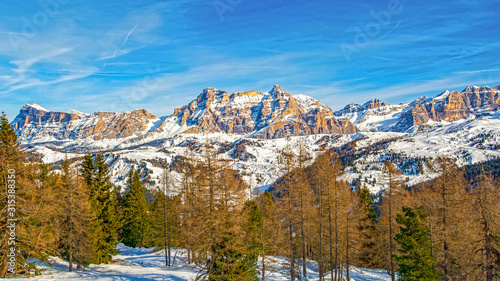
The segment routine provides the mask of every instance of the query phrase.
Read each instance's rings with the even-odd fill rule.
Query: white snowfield
[[[87,268],[83,270],[76,270],[72,272],[68,272],[68,263],[58,258],[53,257],[49,260],[53,264],[52,268],[44,263],[38,267],[43,270],[42,275],[28,279],[9,279],[13,280],[85,280],[113,281],[136,280],[179,281],[190,281],[195,279],[199,272],[199,269],[192,265],[186,264],[186,257],[185,252],[181,249],[175,249],[172,251],[174,265],[169,267],[166,266],[163,251],[153,252],[153,248],[129,248],[120,243],[119,248],[122,252],[113,258],[114,263],[105,265],[91,265]],[[362,269],[351,266],[350,275],[350,281],[374,281],[391,280],[385,270],[371,269]],[[265,280],[274,281],[280,281],[289,280],[283,267],[285,259],[278,257],[268,257],[267,264],[275,268],[275,272],[270,273]],[[319,275],[317,269],[317,265],[313,262],[309,260],[307,270],[308,277],[310,281],[319,280]],[[330,280],[329,276],[325,280]]]

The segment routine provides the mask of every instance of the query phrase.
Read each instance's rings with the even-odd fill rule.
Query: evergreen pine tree
[[[369,190],[366,185],[363,185],[362,189],[360,190],[359,197],[359,201],[362,208],[365,212],[365,216],[360,219],[374,223],[375,223],[377,219],[377,215],[374,208],[374,204],[373,199]]]
[[[426,216],[421,209],[413,209],[409,207],[403,207],[404,214],[398,214],[396,220],[400,227],[400,233],[396,234],[395,241],[400,245],[399,254],[394,255],[393,258],[399,265],[399,280],[418,280],[425,281],[440,280],[440,274],[434,268],[436,261],[432,254],[432,247],[430,239],[430,232],[425,223]]]
[[[474,250],[472,246],[473,243],[467,242],[470,237],[464,229],[470,228],[471,208],[472,206],[465,204],[470,198],[470,193],[466,190],[467,186],[462,172],[454,160],[448,158],[438,157],[436,160],[436,165],[429,167],[435,172],[441,175],[431,183],[431,189],[434,193],[434,198],[429,198],[428,202],[424,202],[430,220],[433,221],[432,236],[432,241],[436,248],[435,255],[440,272],[444,281],[459,280],[466,280],[469,275],[469,270],[463,269],[470,263],[469,258]]]
[[[108,167],[105,162],[105,158],[102,154],[98,154],[94,159],[89,155],[85,156],[82,166],[82,175],[86,182],[90,190],[91,221],[90,225],[92,236],[92,245],[94,250],[92,262],[98,264],[103,263],[107,263],[111,260],[113,255],[119,252],[116,248],[118,241],[118,230],[120,226],[120,218],[116,210],[117,194],[114,187],[110,181]]]
[[[358,223],[358,230],[361,236],[360,241],[359,258],[360,266],[369,267],[378,267],[376,255],[377,256],[375,244],[376,240],[376,225],[377,215],[373,206],[373,200],[370,192],[366,185],[363,185],[359,193],[358,198],[360,210],[361,214]]]
[[[148,204],[145,197],[145,192],[138,173],[134,168],[129,172],[128,181],[128,189],[124,195],[124,217],[123,232],[122,232],[124,244],[131,247],[148,247],[152,245],[151,220],[149,212]]]
[[[379,256],[381,265],[385,268],[390,276],[392,281],[396,281],[396,266],[393,259],[391,258],[396,252],[397,245],[394,242],[394,238],[398,230],[396,219],[396,213],[401,211],[402,206],[407,204],[403,203],[407,193],[404,187],[401,170],[393,163],[389,161],[384,163],[384,179],[386,183],[386,188],[383,193],[382,202],[380,208],[380,218],[377,224],[377,253]]]
[[[163,172],[160,186],[158,191],[155,195],[151,210],[152,214],[152,229],[154,244],[160,249],[165,249],[165,263],[168,267],[173,264],[171,252],[171,247],[179,245],[179,232],[180,218],[179,211],[177,207],[181,205],[181,200],[180,196],[171,196],[174,190],[176,182],[169,170],[167,164],[164,164]]]
[[[262,237],[261,235],[263,231],[264,225],[263,219],[263,215],[259,209],[258,204],[254,201],[247,201],[243,211],[246,221],[244,224],[244,230],[246,234],[246,238],[245,240],[247,244],[246,262],[249,270],[252,271],[253,275],[257,276],[256,272],[257,260],[259,255],[262,251],[263,245]]]

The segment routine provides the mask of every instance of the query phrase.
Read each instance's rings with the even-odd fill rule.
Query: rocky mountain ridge
[[[500,86],[492,87],[467,86],[462,92],[452,91],[445,91],[438,95],[430,98],[424,97],[419,98],[410,103],[396,105],[382,102],[377,99],[368,102],[363,105],[353,104],[349,104],[343,109],[335,112],[335,116],[342,118],[347,118],[362,131],[382,131],[405,132],[413,132],[427,129],[435,125],[442,125],[442,121],[449,123],[472,118],[494,112],[500,109]]]
[[[35,103],[25,105],[12,123],[14,129],[19,136],[20,142],[26,144],[71,140],[121,140],[129,138],[161,138],[173,136],[179,133],[222,133],[243,135],[258,138],[271,139],[289,136],[320,134],[350,134],[358,132],[357,128],[347,119],[337,119],[329,107],[310,97],[300,95],[295,97],[283,90],[278,86],[274,86],[272,90],[264,93],[255,91],[233,93],[231,95],[226,92],[212,88],[207,88],[194,100],[187,105],[176,109],[172,115],[159,118],[143,109],[123,113],[113,112],[100,112],[85,114],[72,110],[68,112],[57,112],[49,111]]]
[[[187,105],[175,110],[173,116],[178,118],[180,126],[186,125],[191,128],[186,133],[199,133],[203,132],[214,133],[224,132],[222,133],[248,134],[257,138],[271,139],[292,136],[318,134],[349,134],[358,132],[355,126],[345,119],[338,120],[334,117],[333,112],[329,107],[310,97],[304,96],[293,96],[276,85],[272,90],[266,93],[254,91],[234,93],[230,95],[226,92],[210,88],[205,89],[199,97]]]
[[[90,138],[94,140],[125,138],[146,132],[151,128],[153,122],[159,119],[145,110],[135,110],[131,112],[122,113],[108,112],[98,112],[90,114],[83,114],[73,110],[68,112],[55,112],[46,110],[37,104],[33,103],[24,105],[19,114],[12,123],[13,128],[18,135],[21,143],[32,143],[50,141],[48,140],[56,141],[73,140]]]
[[[417,100],[410,105],[411,109],[403,113],[401,117],[401,124],[410,127],[423,125],[427,123],[431,120],[437,122],[443,121],[448,122],[452,122],[464,119],[472,118],[482,113],[492,112],[500,109],[500,86],[492,87],[486,87],[468,86],[462,92],[452,91],[445,91],[436,97],[432,98],[425,98]]]

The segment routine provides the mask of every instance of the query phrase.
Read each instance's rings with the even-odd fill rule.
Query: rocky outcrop
[[[175,110],[173,116],[177,117],[178,126],[189,126],[185,133],[205,133],[220,132],[234,134],[250,134],[255,137],[269,139],[291,136],[319,134],[348,134],[357,132],[357,128],[348,120],[337,120],[334,116],[332,110],[315,99],[305,96],[293,96],[276,85],[271,91],[265,93],[253,91],[234,93],[230,95],[226,92],[210,88],[205,89],[197,98],[187,105]]]
[[[364,107],[369,110],[372,109],[376,109],[387,105],[386,103],[381,101],[378,99],[374,99],[370,101],[366,103],[365,103]]]
[[[461,92],[453,91],[454,92],[446,91],[434,98],[425,98],[419,99],[412,103],[407,111],[402,114],[400,124],[400,128],[408,128],[414,126],[419,126],[424,124],[431,120],[439,122],[444,121],[451,122],[476,116],[477,114],[494,111],[500,109],[500,86],[494,87],[483,87],[469,86]]]
[[[69,111],[73,113],[47,111],[43,109],[35,103],[33,104],[27,104],[21,109],[19,114],[13,122],[12,125],[22,142],[50,140],[84,139],[89,138],[94,140],[127,138],[135,134],[147,131],[150,127],[150,123],[157,119],[154,115],[142,109],[124,113],[104,112],[98,112],[90,114],[83,114],[73,111]]]

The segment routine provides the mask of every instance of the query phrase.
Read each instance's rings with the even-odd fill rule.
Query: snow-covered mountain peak
[[[287,92],[282,89],[281,86],[277,85],[274,85],[270,92],[268,92],[272,95],[282,94],[287,93]]]
[[[270,91],[264,93],[255,91],[237,92],[230,95],[226,92],[210,88],[205,90],[197,99],[183,107],[176,109],[172,117],[176,118],[177,125],[188,127],[187,133],[217,133],[222,132],[236,134],[250,134],[255,137],[262,138],[278,138],[287,135],[309,135],[317,132],[344,133],[357,131],[355,127],[347,121],[341,124],[334,118],[330,108],[315,99],[302,95],[294,97],[276,84]]]
[[[89,114],[82,112],[72,109],[70,110],[68,110],[67,113],[70,114],[76,115],[82,117],[88,116]]]
[[[432,99],[432,101],[437,102],[435,101],[440,101],[445,99],[449,96],[451,92],[448,90],[446,90],[444,91]]]
[[[305,139],[316,153],[320,147],[338,147],[359,139],[355,146],[368,147],[376,142],[393,138],[390,150],[411,155],[446,155],[462,157],[466,161],[473,162],[498,156],[499,139],[500,95],[498,88],[482,87],[469,87],[463,93],[447,91],[430,98],[421,98],[406,104],[390,104],[374,99],[362,104],[350,104],[334,114],[330,108],[314,98],[304,95],[292,95],[275,85],[270,92],[247,91],[230,93],[213,88],[206,88],[193,100],[170,115],[157,118],[145,110],[135,110],[131,112],[98,112],[87,114],[74,110],[63,112],[48,111],[37,104],[26,105],[12,124],[19,137],[21,144],[39,154],[45,161],[54,162],[65,158],[61,151],[107,151],[112,159],[112,177],[117,182],[123,181],[132,165],[147,165],[146,182],[157,180],[161,170],[156,166],[157,158],[164,158],[171,162],[188,150],[187,146],[201,144],[207,139],[226,157],[234,160],[234,166],[254,186],[271,184],[281,173],[276,163],[275,149],[284,145],[286,136],[301,136],[293,139]],[[382,149],[377,155],[363,156],[352,170],[364,171],[368,162],[377,172],[379,160],[391,154]],[[411,180],[416,182],[427,176],[410,174]],[[353,175],[357,180],[361,175],[353,171]],[[363,178],[372,174],[362,174]]]
[[[461,92],[464,93],[476,93],[478,94],[491,92],[492,93],[500,93],[500,85],[495,87],[483,86],[482,87],[473,85],[469,85]]]
[[[367,102],[363,105],[364,109],[370,110],[368,109],[374,109],[387,105],[386,103],[381,101],[377,98],[375,98]]]
[[[47,109],[43,107],[39,104],[35,102],[34,102],[30,104],[25,104],[22,109],[23,110],[29,110],[27,109],[32,108],[36,110],[45,112],[49,112],[49,110],[47,110]]]
[[[291,96],[300,104],[303,109],[304,107],[305,112],[309,112],[318,108],[322,108],[326,111],[331,111],[331,109],[316,99],[312,97],[306,95],[300,94],[296,95]]]

